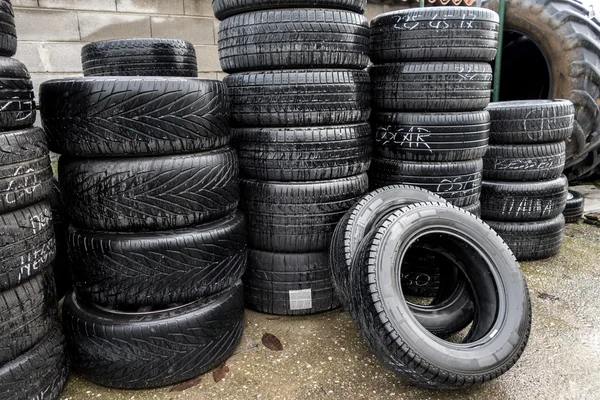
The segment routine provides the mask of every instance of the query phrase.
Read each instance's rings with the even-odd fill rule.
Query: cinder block
[[[375,17],[380,14],[384,13],[384,5],[382,4],[377,4],[367,3],[367,5],[365,11],[365,17],[370,21]]]
[[[36,0],[12,0],[12,3],[13,7],[38,7],[38,1]]]
[[[214,44],[218,44],[218,36],[220,21],[215,18],[214,20],[213,18],[213,22],[214,40]]]
[[[34,41],[42,39],[46,41],[79,41],[80,39],[77,17],[76,12],[44,9],[15,9],[15,21],[18,32],[18,38],[21,40],[32,40]]]
[[[188,40],[196,45],[201,44],[214,44],[213,19],[206,18],[184,17],[155,17],[151,17],[152,29],[152,36],[158,38],[168,38]]]
[[[195,50],[197,55],[198,63],[198,71],[202,71],[213,72],[222,71],[219,60],[218,54],[218,50],[217,45],[207,45],[205,46],[195,46]]]
[[[82,69],[81,62],[81,51],[82,43],[72,43],[20,42],[17,53],[15,57],[24,63],[28,68],[31,73],[42,73],[46,72],[67,73],[81,73]]]
[[[82,10],[105,11],[115,11],[116,7],[115,0],[39,0],[39,7],[46,8],[62,8],[72,10]]]
[[[150,16],[126,15],[111,13],[82,13],[79,13],[79,23],[82,41],[94,41],[121,38],[151,37]]]
[[[146,13],[171,14],[177,14],[181,15],[184,13],[183,0],[117,0],[117,10],[125,12]]]
[[[213,72],[214,73],[206,72],[199,72],[198,74],[198,78],[203,79],[217,79],[217,74]]]
[[[186,15],[192,15],[207,16],[211,17],[214,16],[212,6],[212,2],[209,0],[184,0],[184,10]]]
[[[217,73],[217,79],[222,81],[228,74],[226,73]]]

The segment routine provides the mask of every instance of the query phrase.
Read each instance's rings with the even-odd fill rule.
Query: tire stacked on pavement
[[[62,390],[68,374],[65,350],[65,339],[57,317],[57,300],[52,266],[56,253],[56,246],[51,209],[46,198],[51,194],[52,180],[52,171],[47,140],[43,130],[33,126],[36,116],[33,87],[26,65],[11,57],[16,53],[17,40],[12,7],[10,1],[0,0],[0,398],[4,400],[47,399],[56,399]]]
[[[87,378],[102,385],[121,388],[143,388],[167,385],[192,378],[222,363],[233,351],[242,334],[244,309],[241,279],[246,263],[246,237],[244,216],[236,209],[239,197],[237,155],[230,146],[229,111],[226,89],[222,82],[178,76],[191,74],[191,45],[174,40],[132,39],[89,44],[82,49],[86,77],[44,82],[40,89],[42,119],[55,151],[62,154],[59,161],[59,182],[66,212],[71,223],[68,229],[68,252],[76,289],[65,298],[63,316],[72,365]],[[167,54],[180,52],[182,48],[189,50],[183,62],[180,56],[171,59]],[[164,57],[161,62],[153,61],[159,56],[148,50],[159,48]],[[94,62],[93,68],[87,64],[93,57],[108,63]]]
[[[482,159],[488,145],[489,115],[484,109],[489,102],[492,77],[490,62],[495,57],[499,24],[498,15],[493,11],[469,7],[410,9],[381,14],[371,21],[371,60],[376,64],[370,68],[372,87],[374,115],[372,119],[375,138],[374,157],[369,173],[372,188],[398,183],[418,186],[436,193],[453,204],[478,214],[481,185]]]
[[[369,77],[363,69],[368,65],[369,35],[367,19],[362,15],[366,1],[362,0],[319,0],[309,4],[294,0],[259,0],[247,2],[216,0],[212,3],[215,14],[221,21],[219,29],[219,56],[223,70],[232,74],[224,78],[231,98],[234,138],[240,159],[242,207],[247,216],[250,250],[244,285],[246,306],[265,313],[296,315],[327,311],[340,305],[333,290],[327,252],[335,226],[341,217],[368,188],[366,171],[369,167],[371,147],[370,128],[367,122],[370,112]]]
[[[519,261],[545,258],[558,253],[564,238],[565,219],[562,214],[567,201],[568,189],[567,178],[562,174],[565,162],[566,140],[573,130],[574,106],[569,100],[529,100],[492,103],[488,107],[491,117],[490,145],[484,159],[484,178],[482,194],[482,218],[506,241]]]
[[[373,162],[369,171],[369,176],[372,190],[391,184],[413,185],[432,191],[453,204],[479,216],[483,158],[487,148],[489,131],[489,114],[484,109],[489,102],[492,77],[490,62],[496,55],[499,16],[493,11],[469,7],[410,9],[381,14],[371,21],[371,60],[376,64],[370,67],[374,113],[372,120],[375,141]],[[439,268],[429,260],[423,260],[404,272],[405,291],[418,295],[434,295],[439,287]]]

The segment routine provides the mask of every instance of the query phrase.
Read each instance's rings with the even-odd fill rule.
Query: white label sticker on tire
[[[303,290],[290,290],[289,293],[290,306],[290,310],[297,310],[312,309],[312,296],[311,289],[305,289]]]

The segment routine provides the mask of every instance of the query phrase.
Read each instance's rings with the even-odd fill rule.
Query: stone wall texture
[[[214,18],[210,0],[12,0],[14,9],[19,42],[16,57],[26,64],[32,76],[36,90],[40,83],[46,80],[82,74],[80,56],[81,46],[93,41],[117,38],[148,37],[184,39],[194,43],[198,58],[199,77],[221,79],[224,75],[220,68],[217,50],[218,21]],[[378,14],[399,8],[407,7],[406,3],[401,3],[398,7],[379,4],[369,4],[365,13],[369,20]]]

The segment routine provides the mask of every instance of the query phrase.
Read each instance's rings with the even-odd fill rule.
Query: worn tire
[[[527,343],[531,327],[531,305],[527,287],[518,263],[504,242],[482,221],[447,203],[419,203],[403,208],[387,216],[376,231],[367,237],[353,265],[351,280],[353,307],[352,315],[364,340],[380,361],[395,373],[413,384],[432,389],[456,389],[478,385],[491,380],[506,372],[517,362]],[[429,334],[412,313],[402,294],[397,275],[399,262],[413,241],[427,229],[433,227],[437,233],[422,236],[424,240],[433,240],[453,254],[465,265],[461,270],[467,277],[475,303],[481,306],[476,309],[473,326],[461,346],[442,341]],[[442,241],[437,235],[441,232],[448,232]],[[488,360],[483,366],[480,360]]]
[[[191,379],[206,372],[224,362],[233,352],[242,335],[244,310],[243,301],[243,289],[241,282],[228,289],[215,295],[169,309],[136,312],[112,310],[80,301],[74,291],[66,297],[63,308],[63,317],[72,367],[92,382],[105,386],[124,389],[141,389],[168,385]]]
[[[230,138],[228,123],[229,115],[227,90],[222,82],[211,80],[153,77],[132,78],[128,77],[101,77],[52,80],[40,85],[41,112],[43,124],[51,140],[51,149],[57,153],[84,157],[158,155],[186,153],[209,150],[227,145]]]
[[[573,134],[567,145],[566,174],[570,180],[594,173],[600,163],[600,105],[598,101],[600,94],[600,27],[598,20],[591,19],[589,9],[575,1],[553,0],[542,2],[534,0],[507,0],[504,30],[513,30],[527,35],[538,46],[542,49],[552,77],[551,89],[548,97],[554,99],[568,99],[575,104],[575,121]],[[505,51],[503,60],[514,63],[522,77],[538,74],[537,70],[530,71],[528,75],[524,74],[524,65],[517,60],[507,60]],[[497,10],[498,0],[490,0],[485,2],[485,7]]]
[[[0,57],[0,131],[20,129],[29,127],[34,124],[36,116],[36,108],[34,97],[33,86],[30,75],[25,65],[16,59],[4,57]]]
[[[300,8],[248,12],[227,18],[220,23],[218,35],[219,58],[223,71],[230,73],[244,71],[303,68],[350,68],[363,69],[369,64],[369,21],[362,15],[350,11],[326,9]]]
[[[80,299],[99,304],[157,305],[162,304],[185,303],[211,295],[235,284],[242,276],[246,263],[246,231],[243,213],[237,212],[218,221],[171,231],[140,233],[117,233],[83,230],[71,226],[69,230],[69,252],[77,293]]]
[[[43,399],[53,400],[57,399],[62,390],[67,379],[68,373],[65,344],[65,338],[59,324],[55,322],[47,335],[32,348],[0,367],[0,397],[4,400]],[[22,381],[26,376],[26,382]]]
[[[0,56],[11,57],[15,55],[17,48],[17,36],[14,19],[14,14],[11,2],[10,0],[0,0]]]
[[[373,108],[377,110],[430,111],[472,111],[483,110],[488,104],[490,99],[492,79],[492,69],[489,63],[463,62],[405,62],[403,63],[374,65],[369,68],[372,86]]]
[[[368,190],[368,180],[366,174],[332,180],[309,182],[271,182],[241,179],[241,190],[244,196],[241,202],[241,207],[247,215],[250,248],[275,252],[308,253],[328,250],[334,229],[347,210]]]
[[[478,201],[470,205],[461,207],[462,208],[466,211],[470,212],[472,214],[477,217],[481,217],[481,205],[480,201]]]
[[[484,166],[483,175],[484,179],[498,181],[536,181],[553,179],[559,177],[564,169],[565,157],[565,141],[551,143],[539,144],[501,145],[490,145],[485,156],[483,158]]]
[[[552,219],[540,221],[518,222],[485,221],[504,241],[509,247],[518,261],[523,261],[543,259],[557,254],[563,242],[564,238],[565,219],[562,214]]]
[[[495,57],[498,43],[499,17],[497,13],[489,10],[467,7],[454,7],[445,9],[440,16],[440,9],[432,8],[398,10],[379,15],[371,21],[371,60],[377,64],[413,60],[423,61],[430,60],[448,61],[452,60],[465,61],[492,61]]]
[[[282,127],[264,128],[234,128],[232,132],[237,149],[242,177],[264,180],[283,181],[306,181],[336,179],[361,174],[369,169],[372,147],[371,128],[368,123],[352,125],[286,128]]]
[[[50,193],[52,182],[52,171],[45,134],[41,128],[31,128],[6,132],[0,132],[0,214],[9,212],[23,208],[42,200]]]
[[[583,217],[584,211],[584,204],[585,200],[581,193],[573,190],[569,190],[568,192],[566,204],[563,214],[566,223],[576,223]]]
[[[250,250],[248,258],[248,267],[243,279],[246,306],[260,312],[279,315],[300,315],[313,314],[330,310],[339,306],[339,301],[335,294],[331,277],[331,271],[328,261],[327,253],[275,253],[256,250]]]
[[[84,45],[81,51],[83,71],[84,76],[167,76],[198,77],[198,68],[194,46],[189,42],[181,40],[154,38],[137,38],[133,39],[117,39],[94,42]]]
[[[356,12],[362,14],[366,6],[367,0],[311,0],[309,5],[305,0],[212,0],[212,6],[214,14],[217,19],[222,20],[232,15],[240,14],[263,9],[292,8],[299,8],[306,7],[332,9],[343,9]]]
[[[487,149],[489,132],[489,115],[485,110],[467,113],[401,113],[397,112],[375,113],[373,127],[375,139],[374,156],[409,161],[438,161],[442,162],[474,160],[483,157]]]
[[[313,126],[350,124],[366,122],[370,114],[370,81],[367,72],[355,70],[322,69],[320,70],[290,70],[240,73],[229,75],[224,79],[230,96],[232,121],[239,126]]]
[[[123,159],[111,158],[94,160],[74,158],[63,156],[59,159],[59,182],[70,220],[77,226],[90,229],[128,231],[173,229],[217,219],[230,213],[236,208],[239,196],[237,157],[234,150],[227,146],[217,150],[194,154]]]
[[[47,199],[51,209],[52,217],[52,223],[56,244],[56,255],[52,264],[53,275],[56,286],[56,293],[57,299],[61,299],[72,289],[73,285],[72,276],[67,253],[68,239],[68,228],[69,224],[63,204],[58,181],[53,177],[52,184],[52,190]]]
[[[517,182],[483,181],[481,194],[482,218],[486,220],[514,222],[523,222],[553,219],[562,213],[565,207],[568,191],[568,182],[564,175],[553,180],[533,182]]]
[[[47,202],[40,202],[8,213],[0,214],[0,226],[2,226],[2,235],[0,235],[0,291],[4,291],[19,285],[43,271],[51,264],[55,257],[56,251],[56,242],[54,233],[51,209]]]
[[[563,141],[569,138],[573,130],[574,115],[575,109],[572,102],[566,100],[525,100],[523,101],[511,101],[490,103],[486,109],[490,114],[491,123],[490,136],[490,142],[496,144],[536,144]]]
[[[372,189],[394,184],[399,184],[415,186],[428,190],[438,195],[456,206],[466,206],[477,202],[480,196],[483,164],[482,159],[459,162],[411,162],[380,158],[373,158],[369,172],[370,184]]]

